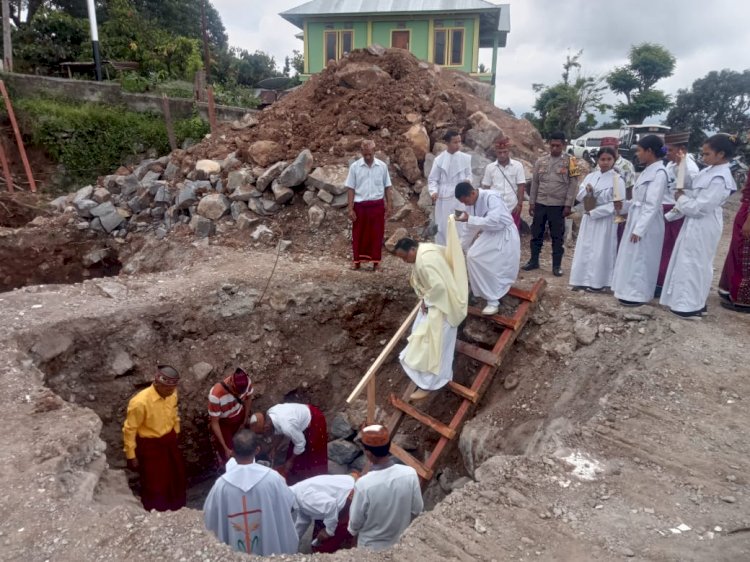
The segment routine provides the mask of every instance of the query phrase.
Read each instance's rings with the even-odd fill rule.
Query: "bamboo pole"
[[[367,426],[371,425],[375,423],[376,403],[376,377],[371,377],[367,385]]]
[[[352,404],[365,388],[371,379],[374,379],[376,373],[381,368],[387,357],[393,350],[410,326],[417,314],[421,305],[421,300],[414,308],[388,343],[384,348],[357,385],[347,399],[347,404]]]
[[[0,93],[4,99],[9,118],[11,122],[21,158],[23,163],[24,169],[29,182],[31,192],[34,193],[37,191],[36,185],[26,153],[21,135],[12,106],[11,101],[3,80],[0,80]]]

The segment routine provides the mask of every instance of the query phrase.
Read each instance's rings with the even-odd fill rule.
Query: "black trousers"
[[[552,241],[552,248],[553,266],[561,266],[564,250],[564,243],[565,221],[563,214],[564,206],[548,206],[537,203],[534,208],[534,215],[531,230],[532,237],[530,242],[531,258],[533,261],[537,261],[541,252],[546,225],[549,224],[550,233]]]

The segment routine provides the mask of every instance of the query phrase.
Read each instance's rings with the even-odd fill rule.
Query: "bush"
[[[71,102],[38,98],[27,98],[16,101],[15,107],[25,133],[30,136],[33,144],[44,149],[48,155],[64,167],[64,176],[57,179],[60,186],[68,186],[74,183],[91,183],[100,175],[112,173],[129,156],[140,156],[151,149],[163,155],[170,151],[164,120],[160,114],[135,113],[126,108],[92,103],[78,104]],[[188,138],[199,140],[208,132],[208,125],[198,117],[174,122],[178,145]]]

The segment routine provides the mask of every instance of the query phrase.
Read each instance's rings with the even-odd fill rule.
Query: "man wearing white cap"
[[[384,550],[394,545],[414,518],[422,512],[424,506],[417,474],[413,468],[395,463],[390,456],[390,436],[388,430],[380,425],[371,425],[362,429],[362,441],[368,461],[372,464],[369,472],[361,477],[355,484],[348,529],[351,534],[358,537],[357,546],[377,550]]]

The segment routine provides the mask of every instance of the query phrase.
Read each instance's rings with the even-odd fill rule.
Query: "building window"
[[[449,66],[463,66],[464,40],[465,29],[461,28],[442,28],[434,30],[434,49],[433,62],[438,65]]]
[[[410,30],[392,30],[391,35],[391,47],[396,48],[408,50],[410,49]]]
[[[337,30],[335,31],[324,31],[325,64],[330,60],[337,61],[346,54],[350,53],[353,49],[353,30]]]

